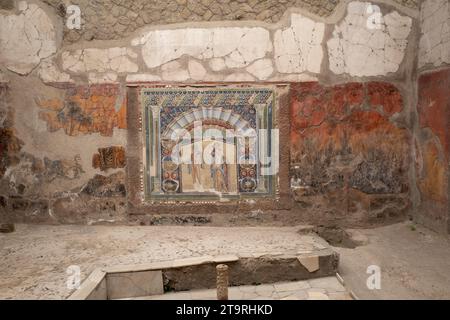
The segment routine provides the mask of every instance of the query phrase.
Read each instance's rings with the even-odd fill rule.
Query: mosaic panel
[[[260,161],[267,158],[278,157],[278,153],[272,150],[273,139],[271,134],[273,126],[274,92],[272,88],[224,88],[210,87],[208,88],[142,88],[140,92],[145,144],[145,194],[148,199],[236,198],[250,196],[267,195],[273,193],[273,172],[267,173],[266,167],[273,164]]]

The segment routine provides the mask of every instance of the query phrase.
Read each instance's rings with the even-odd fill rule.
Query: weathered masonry
[[[244,224],[293,224],[301,222],[355,226],[379,225],[410,218],[443,233],[450,231],[449,207],[450,31],[450,6],[448,0],[312,1],[250,1],[189,0],[114,2],[80,0],[81,28],[68,28],[67,1],[9,0],[0,3],[0,214],[2,220],[31,223],[126,224],[188,223],[221,225]],[[267,128],[267,135],[255,135],[253,142],[238,137]],[[174,150],[192,159],[191,163],[178,163],[173,156]],[[211,163],[197,162],[195,149],[213,159]],[[195,133],[210,137],[201,141],[195,139]],[[216,144],[225,141],[225,154]],[[223,157],[234,161],[217,163]],[[180,133],[177,142],[170,139]],[[226,136],[232,130],[236,136]]]

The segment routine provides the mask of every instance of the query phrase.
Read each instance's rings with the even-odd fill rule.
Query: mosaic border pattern
[[[215,200],[224,198],[235,199],[275,195],[275,181],[274,176],[261,176],[261,164],[258,158],[256,165],[242,164],[237,165],[238,192],[229,194],[225,193],[220,194],[208,192],[180,192],[180,175],[179,168],[167,169],[164,162],[167,155],[163,141],[170,135],[171,130],[186,127],[196,119],[217,121],[221,120],[232,128],[241,129],[246,126],[255,129],[273,129],[275,109],[275,90],[271,87],[242,88],[238,87],[188,87],[166,88],[141,87],[139,91],[142,115],[142,129],[145,146],[143,151],[144,175],[144,200],[170,201]],[[258,140],[257,146],[267,150],[267,155],[278,154],[277,150],[271,150],[270,134],[267,139]],[[170,176],[172,187],[163,179]]]

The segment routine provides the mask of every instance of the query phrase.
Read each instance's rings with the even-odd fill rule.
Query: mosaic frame
[[[142,163],[142,192],[143,202],[175,202],[183,201],[204,203],[204,201],[235,200],[264,197],[274,197],[278,192],[276,183],[278,174],[263,177],[260,173],[260,164],[258,158],[256,170],[249,170],[259,173],[255,180],[258,185],[258,191],[246,192],[241,189],[241,177],[238,175],[238,184],[239,192],[230,194],[221,194],[193,192],[164,192],[162,178],[164,174],[161,141],[168,124],[179,114],[207,108],[211,110],[211,114],[216,110],[232,109],[247,106],[255,111],[253,124],[250,117],[243,115],[254,128],[269,129],[275,128],[277,108],[276,89],[272,86],[260,86],[244,87],[238,86],[170,87],[140,86],[138,96],[140,106],[142,139],[144,143]],[[270,150],[270,136],[267,148],[270,156],[274,154],[279,157],[278,150]],[[169,110],[169,119],[161,118],[161,111]],[[242,172],[238,164],[238,174]],[[262,143],[258,140],[258,146]]]

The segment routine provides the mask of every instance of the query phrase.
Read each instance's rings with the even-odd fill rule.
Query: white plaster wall
[[[371,3],[365,2],[352,2],[348,5],[347,14],[343,20],[334,27],[332,37],[327,43],[330,62],[330,70],[336,74],[341,74],[346,73],[356,77],[367,76],[382,76],[397,71],[404,58],[408,42],[408,37],[411,31],[412,21],[410,17],[400,15],[397,11],[392,11],[384,15],[375,8]]]
[[[0,65],[4,65],[10,70],[19,74],[27,74],[40,63],[41,59],[46,58],[56,53],[58,42],[58,35],[57,26],[54,19],[49,15],[38,4],[21,1],[18,5],[18,14],[0,14]]]
[[[421,31],[421,36],[419,44],[419,58],[418,63],[420,68],[428,64],[437,67],[445,63],[450,64],[450,4],[448,0],[426,0],[422,3],[420,15]]]

